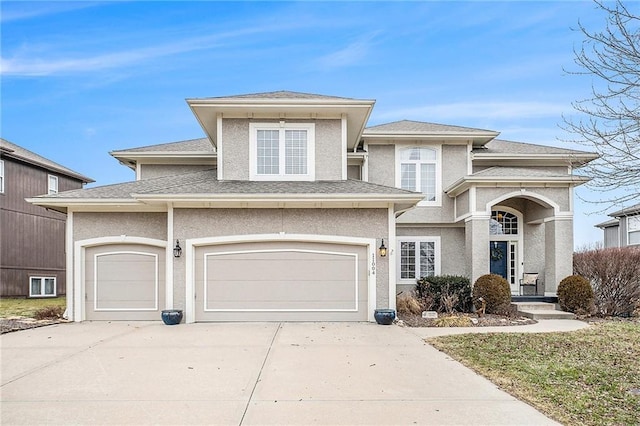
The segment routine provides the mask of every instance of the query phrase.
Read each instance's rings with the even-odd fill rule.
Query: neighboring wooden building
[[[594,226],[603,230],[604,236],[604,248],[615,247],[619,247],[640,246],[640,204],[634,205],[609,214],[613,219],[607,221]]]
[[[82,188],[85,183],[93,182],[93,180],[10,142],[0,138],[0,297],[51,297],[66,294],[65,265],[65,232],[66,214],[46,209],[26,202],[24,198]]]

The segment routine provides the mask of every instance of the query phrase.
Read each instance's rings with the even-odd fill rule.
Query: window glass
[[[436,201],[437,189],[436,162],[437,155],[436,150],[422,147],[411,147],[400,151],[400,187],[403,189],[420,192],[424,194],[427,201]]]
[[[42,279],[40,278],[36,278],[32,277],[31,280],[31,295],[39,295],[43,292],[41,292]]]
[[[640,216],[627,216],[628,238],[628,245],[636,245],[640,244]]]
[[[307,132],[304,130],[285,130],[285,174],[307,174]]]
[[[52,278],[45,278],[44,280],[45,284],[44,293],[46,295],[54,295],[55,293],[55,280]]]
[[[4,193],[4,180],[5,182],[4,175],[4,161],[2,160],[0,160],[0,193]]]
[[[401,279],[408,279],[415,278],[415,242],[401,242],[401,254],[400,258],[401,262]]]
[[[518,235],[518,221],[517,216],[511,213],[503,211],[492,211],[491,218],[489,224],[490,235]]]
[[[279,174],[279,130],[258,130],[257,135],[257,170],[258,174]]]
[[[412,280],[427,276],[433,276],[437,274],[439,269],[436,248],[436,242],[432,239],[417,239],[413,238],[408,241],[400,241],[400,262],[399,275],[401,280]]]
[[[58,179],[57,177],[52,175],[48,175],[48,194],[57,194],[58,192]]]

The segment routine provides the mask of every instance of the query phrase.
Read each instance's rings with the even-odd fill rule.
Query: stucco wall
[[[148,164],[144,164],[140,166],[140,179],[146,179],[169,176],[200,171],[204,170],[215,169],[215,165],[170,165]]]
[[[249,162],[250,154],[250,139],[249,125],[250,121],[247,119],[222,119],[222,142],[221,157],[217,160],[222,162],[224,175],[222,179],[229,180],[249,180],[250,174]]]
[[[78,212],[73,214],[73,231],[74,241],[100,237],[125,235],[130,236],[151,238],[162,240],[166,240],[167,223],[167,213],[100,213]]]
[[[289,234],[311,234],[376,238],[379,245],[379,239],[388,235],[388,209],[174,209],[174,239],[184,240],[194,238],[257,234],[270,234],[283,232]],[[383,258],[377,257],[376,274],[377,278],[376,291],[377,298],[376,307],[388,307],[388,267],[389,257]],[[184,256],[174,263],[174,302],[177,309],[185,309],[185,260]]]
[[[465,192],[457,196],[455,200],[456,206],[456,215],[459,217],[466,214],[470,212],[469,205],[469,191],[465,191]]]
[[[459,179],[467,174],[467,164],[468,162],[467,145],[442,145],[442,188],[444,189]]]
[[[522,273],[539,273],[539,292],[543,292],[544,284],[545,260],[545,224],[529,225],[525,223],[522,227],[523,237],[523,248]]]
[[[250,176],[250,134],[249,123],[267,123],[280,122],[277,120],[222,119],[222,159],[224,179],[229,180],[248,180]],[[285,120],[286,123],[315,123],[315,174],[316,180],[342,180],[342,157],[347,155],[342,152],[341,138],[342,134],[341,120],[334,119],[330,120]]]
[[[514,187],[493,188],[489,187],[481,187],[476,189],[476,209],[479,211],[485,211],[487,203],[501,196],[514,192],[520,192],[521,197],[540,195],[552,200],[559,205],[561,211],[569,211],[571,195],[571,189],[567,187],[549,188],[537,187],[525,188],[524,192],[520,191],[520,188]]]
[[[369,182],[388,186],[395,187],[395,145],[369,145],[368,148],[369,153],[368,168]]]
[[[465,263],[466,263],[464,227],[397,227],[396,234],[398,241],[403,237],[440,237],[440,259],[441,275],[466,275]],[[415,284],[403,284],[397,283],[397,292],[408,292],[415,289]]]
[[[350,179],[361,180],[361,167],[357,165],[349,165],[347,168],[347,178]]]

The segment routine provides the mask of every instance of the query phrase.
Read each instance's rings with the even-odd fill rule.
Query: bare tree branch
[[[576,115],[563,117],[563,128],[575,136],[566,142],[578,143],[597,153],[600,157],[584,166],[583,171],[592,179],[586,186],[603,194],[601,200],[616,205],[640,202],[640,14],[619,0],[614,3],[595,0],[596,7],[606,14],[606,25],[602,31],[590,31],[579,21],[577,30],[585,37],[580,46],[574,49],[574,61],[579,69],[566,72],[576,75],[591,76],[590,96],[572,103]],[[640,3],[635,3],[636,9]]]

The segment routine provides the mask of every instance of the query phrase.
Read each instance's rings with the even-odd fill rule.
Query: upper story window
[[[58,177],[57,177],[53,175],[48,175],[48,193],[49,195],[58,193]]]
[[[4,161],[2,160],[0,160],[0,193],[4,193],[4,185],[5,181],[4,174]]]
[[[489,225],[490,235],[518,235],[518,221],[517,216],[511,213],[503,211],[495,210],[497,211],[492,211]]]
[[[250,174],[252,180],[315,180],[315,125],[311,123],[286,123],[282,121],[278,123],[250,123]]]
[[[403,189],[424,193],[425,197],[422,203],[431,204],[439,202],[440,185],[439,170],[439,151],[433,148],[421,147],[411,147],[407,148],[401,148],[398,153],[397,179],[397,186]]]
[[[628,216],[627,219],[628,243],[628,245],[640,245],[640,215],[638,216]]]

